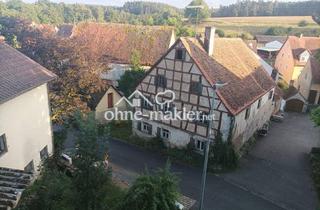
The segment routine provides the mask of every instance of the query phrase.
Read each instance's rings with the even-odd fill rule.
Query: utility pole
[[[211,141],[213,141],[215,137],[214,134],[214,110],[214,106],[216,94],[216,91],[220,88],[226,85],[227,83],[221,84],[223,83],[216,83],[216,84],[212,86],[213,92],[213,97],[211,103],[209,116],[211,117],[208,125],[209,133],[207,137],[207,142],[206,142],[204,162],[203,169],[201,187],[201,196],[200,201],[199,210],[203,210],[204,203],[205,189],[207,172],[207,168],[209,155],[210,145]]]
[[[198,21],[199,17],[199,13],[201,9],[204,9],[204,6],[202,5],[196,5],[194,6],[188,6],[185,8],[190,9],[194,9],[196,10],[196,14],[195,27],[195,37],[197,34],[197,28],[199,20]],[[190,14],[189,18],[191,16]]]

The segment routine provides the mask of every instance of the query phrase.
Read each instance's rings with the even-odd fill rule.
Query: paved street
[[[234,172],[217,176],[212,174],[208,175],[206,190],[205,209],[231,209],[259,210],[268,209],[316,209],[317,200],[310,175],[310,167],[308,157],[311,147],[319,145],[320,137],[320,129],[314,128],[307,115],[297,114],[292,113],[288,115],[283,123],[273,123],[269,135],[259,140],[250,153],[241,160],[240,168]],[[139,173],[143,172],[146,167],[151,170],[165,165],[166,158],[154,153],[117,141],[110,141],[110,151],[111,161],[115,174],[122,179],[132,182]],[[187,196],[197,200],[199,199],[200,189],[201,169],[177,164],[172,164],[172,170],[179,175],[181,180],[180,184],[182,193]]]

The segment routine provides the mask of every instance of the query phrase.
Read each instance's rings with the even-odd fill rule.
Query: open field
[[[311,16],[269,16],[267,17],[220,17],[210,18],[202,22],[198,27],[198,32],[203,32],[205,26],[214,26],[219,29],[223,30],[227,36],[236,36],[237,34],[248,33],[254,35],[259,34],[263,34],[271,27],[281,27],[285,29],[290,29],[290,34],[292,35],[303,34],[307,36],[320,36],[320,26],[316,24],[313,20]],[[304,20],[307,22],[307,26],[303,27],[298,26],[299,22]]]
[[[222,17],[210,18],[205,21],[205,23],[210,23],[220,25],[246,25],[267,26],[285,26],[298,27],[299,22],[301,21],[305,21],[309,24],[305,27],[318,27],[316,23],[313,20],[311,16],[270,16],[266,17]]]

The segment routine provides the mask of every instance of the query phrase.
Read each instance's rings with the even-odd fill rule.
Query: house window
[[[173,112],[175,107],[176,106],[172,103],[166,103],[158,106],[161,107],[159,109],[166,113],[167,112]]]
[[[249,108],[247,108],[245,114],[245,119],[248,119],[249,118],[251,109]]]
[[[156,86],[166,88],[167,84],[167,80],[165,76],[163,75],[157,75],[155,78],[155,84]]]
[[[205,112],[201,112],[199,116],[198,123],[205,125],[208,125],[209,123],[209,118],[208,120],[209,116],[209,113]]]
[[[142,131],[151,135],[152,133],[152,125],[148,124],[150,123],[145,123],[144,121],[142,128]]]
[[[145,98],[147,99],[141,98],[142,102],[142,108],[149,110],[153,110],[152,104],[151,103],[151,99],[148,97]]]
[[[33,161],[34,160],[30,161],[24,169],[25,172],[34,172],[34,162]]]
[[[194,94],[201,95],[202,91],[202,84],[199,82],[191,82],[190,85],[190,92]]]
[[[261,103],[262,99],[259,99],[257,107],[259,109],[261,107]]]
[[[114,105],[113,100],[113,93],[108,93],[107,97],[108,99],[108,108],[113,108]]]
[[[146,133],[150,135],[152,134],[152,125],[148,123],[144,122],[138,122],[137,125],[137,129],[142,132]]]
[[[186,56],[186,50],[184,49],[177,49],[176,48],[175,59],[180,60],[185,60]]]
[[[269,94],[268,100],[269,98],[269,100],[272,99],[273,95],[273,91],[270,91]]]
[[[8,150],[7,145],[6,138],[5,134],[4,134],[0,136],[0,155],[1,155],[7,152]]]
[[[204,142],[200,140],[196,140],[195,143],[196,149],[200,151],[203,151],[205,146]]]
[[[163,139],[169,139],[170,133],[170,131],[166,129],[161,129],[160,137]]]
[[[46,145],[40,152],[40,158],[42,161],[48,158],[49,156],[48,152],[48,148]]]

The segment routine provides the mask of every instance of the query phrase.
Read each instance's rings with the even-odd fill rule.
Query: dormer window
[[[179,49],[176,49],[175,58],[177,60],[185,60],[186,56],[186,50],[181,48],[177,48]]]

